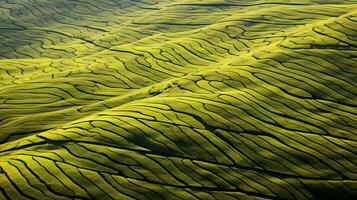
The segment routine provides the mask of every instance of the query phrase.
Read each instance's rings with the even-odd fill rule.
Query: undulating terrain
[[[0,0],[0,199],[101,199],[154,199],[234,200],[242,199],[357,199],[357,0]]]

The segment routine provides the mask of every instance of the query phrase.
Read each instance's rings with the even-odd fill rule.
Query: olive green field
[[[332,200],[357,199],[357,0],[0,0],[0,200],[64,200],[68,199],[129,200],[244,200],[257,199],[300,200],[311,199]]]

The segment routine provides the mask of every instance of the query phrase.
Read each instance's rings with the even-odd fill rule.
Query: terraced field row
[[[194,0],[111,0],[0,0],[0,199],[223,199],[354,199],[357,195],[357,81],[357,0],[319,0],[254,0]]]

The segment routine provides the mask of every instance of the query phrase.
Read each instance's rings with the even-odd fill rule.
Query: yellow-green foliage
[[[354,199],[357,195],[356,139],[357,129],[357,1],[349,0],[134,0],[0,0],[0,199],[156,199],[215,199],[219,200],[242,199]]]

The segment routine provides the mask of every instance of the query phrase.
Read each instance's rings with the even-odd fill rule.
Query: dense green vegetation
[[[134,0],[0,0],[0,199],[120,199],[200,199],[205,200],[264,199],[356,199],[357,192],[357,0]]]

